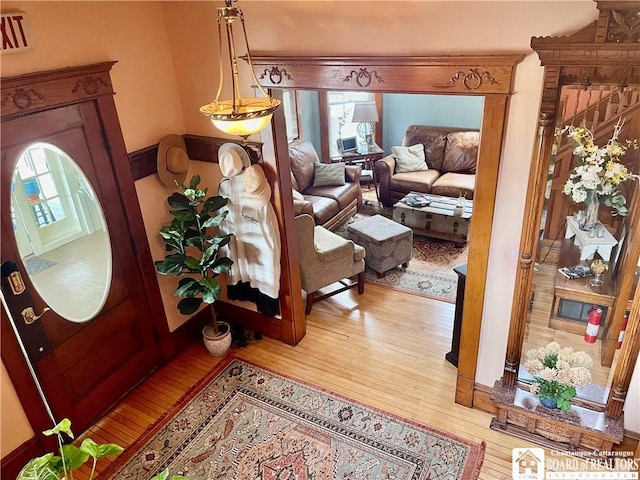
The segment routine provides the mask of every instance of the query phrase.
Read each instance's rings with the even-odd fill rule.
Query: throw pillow
[[[339,186],[345,184],[345,163],[339,163],[325,164],[323,163],[314,163],[314,178],[313,185],[314,187],[327,186]]]
[[[301,193],[294,189],[292,189],[292,195],[294,200],[302,201],[304,200],[304,196]]]
[[[402,173],[429,170],[425,160],[424,145],[421,143],[409,147],[397,146],[392,147],[391,151],[396,160],[396,166],[395,173]]]

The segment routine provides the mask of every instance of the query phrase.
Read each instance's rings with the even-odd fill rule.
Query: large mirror
[[[13,227],[20,256],[25,269],[38,293],[52,310],[69,321],[80,323],[89,321],[101,310],[107,298],[111,281],[111,248],[105,220],[99,201],[90,183],[76,162],[64,152],[52,144],[44,143],[33,143],[21,156],[15,168],[11,188]]]
[[[640,339],[630,334],[622,336],[621,332],[636,331],[640,300],[633,295],[636,288],[640,243],[637,239],[640,218],[637,181],[628,180],[622,188],[629,210],[627,216],[611,216],[611,206],[602,205],[599,211],[599,228],[586,231],[574,228],[580,223],[576,215],[585,206],[573,202],[563,190],[571,169],[575,166],[574,149],[558,131],[568,125],[587,127],[593,134],[594,143],[599,146],[605,145],[619,122],[625,122],[619,140],[640,138],[640,111],[638,90],[640,83],[640,46],[630,30],[623,28],[626,20],[640,16],[640,10],[634,2],[611,4],[598,1],[599,19],[571,36],[532,38],[532,45],[545,69],[545,74],[537,140],[534,150],[527,194],[529,208],[525,213],[504,373],[501,384],[507,389],[515,389],[531,379],[521,367],[527,350],[553,341],[588,353],[593,359],[592,384],[580,391],[575,403],[603,413],[611,419],[620,419],[636,360]],[[558,268],[580,265],[589,267],[593,258],[602,258],[608,266],[602,285],[592,285],[588,278],[570,279],[559,272]],[[631,148],[622,160],[633,173],[640,173],[638,151]],[[589,321],[594,305],[601,318],[595,316]],[[587,330],[587,323],[595,324]]]

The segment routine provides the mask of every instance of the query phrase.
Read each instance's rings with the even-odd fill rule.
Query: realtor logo
[[[514,480],[544,480],[544,450],[540,448],[516,448],[512,450],[512,476]]]

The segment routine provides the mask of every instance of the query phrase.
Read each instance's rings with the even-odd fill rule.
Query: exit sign
[[[1,53],[10,53],[28,50],[32,48],[29,35],[27,21],[27,16],[25,12],[16,11],[12,12],[1,12],[1,22],[0,26],[2,39]]]

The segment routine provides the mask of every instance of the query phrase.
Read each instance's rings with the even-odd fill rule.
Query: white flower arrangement
[[[578,157],[577,165],[570,171],[569,177],[563,188],[563,193],[571,197],[575,203],[590,203],[601,202],[608,206],[612,207],[612,215],[627,215],[626,200],[621,190],[621,185],[630,178],[637,179],[637,175],[630,173],[626,166],[622,164],[620,160],[627,152],[628,148],[639,149],[637,140],[628,140],[623,144],[619,143],[618,138],[623,126],[621,119],[615,126],[612,136],[604,146],[600,147],[595,145],[592,131],[585,127],[566,126],[558,133],[565,134],[571,140],[574,146],[573,154]]]
[[[591,383],[591,369],[593,362],[590,356],[585,352],[575,351],[570,347],[561,348],[557,342],[552,342],[544,347],[528,350],[526,354],[527,360],[524,366],[527,371],[534,376],[534,382],[530,387],[530,391],[541,398],[545,397],[557,403],[558,408],[565,411],[570,408],[570,400],[576,396],[576,388],[583,388]]]

